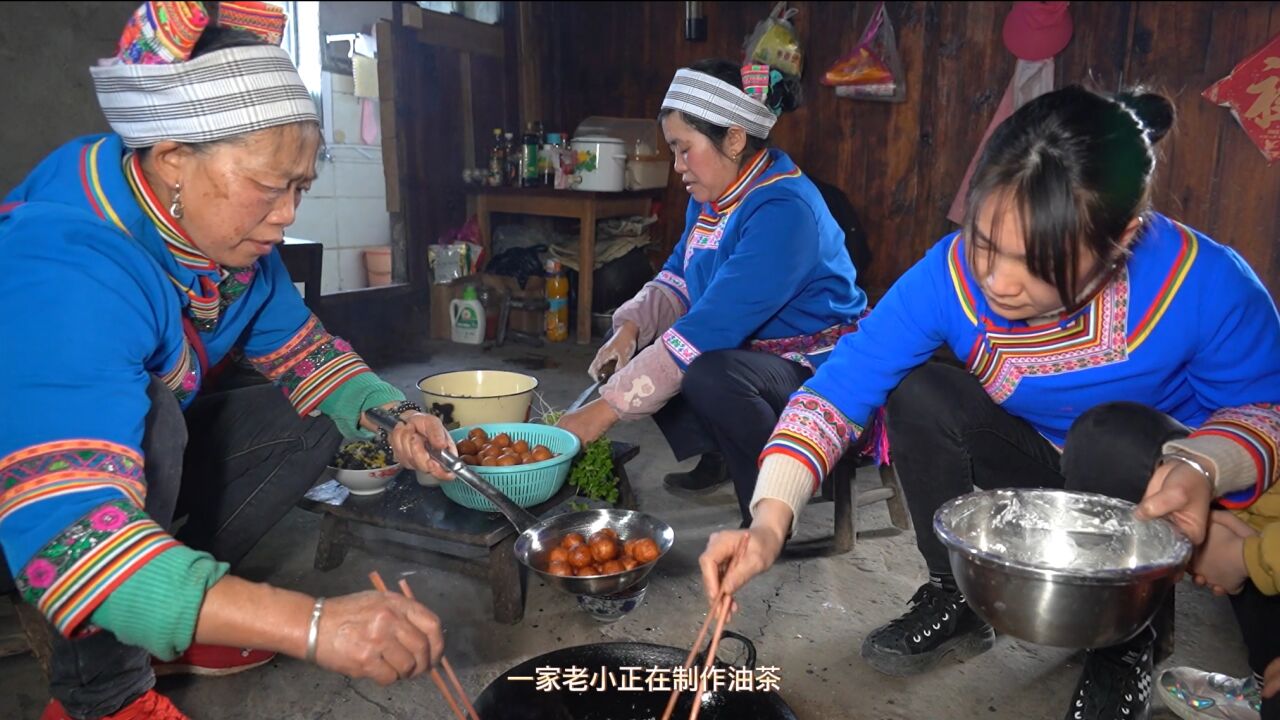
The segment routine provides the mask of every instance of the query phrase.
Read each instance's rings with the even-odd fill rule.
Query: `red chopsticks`
[[[470,702],[455,673],[449,661],[442,655],[441,662],[461,701],[467,712],[465,715],[437,669],[433,668],[430,672],[433,681],[441,692],[450,708],[458,720],[481,720]],[[389,592],[388,588],[377,571],[372,571],[369,576],[374,588],[380,592]],[[406,580],[402,578],[399,582],[399,587],[404,595],[411,599],[415,598]]]

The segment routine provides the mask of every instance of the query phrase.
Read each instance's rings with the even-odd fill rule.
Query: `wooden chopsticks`
[[[432,668],[430,672],[432,679],[442,694],[453,713],[458,720],[480,720],[480,717],[470,702],[465,691],[462,687],[447,657],[441,655],[441,662],[461,701],[467,712],[465,715],[437,669]],[[373,571],[368,575],[375,589],[385,593],[389,591],[385,583],[377,571]],[[402,578],[399,582],[399,588],[406,597],[414,599],[413,593],[406,580]]]
[[[702,624],[696,639],[683,665],[683,669],[687,670],[691,667],[714,617],[716,626],[703,666],[703,671],[697,678],[696,694],[692,704],[690,720],[696,720],[700,710],[706,672],[714,663],[719,643],[732,603],[732,596],[727,593],[722,593],[718,601]],[[750,535],[744,534],[739,541],[726,571],[726,575],[732,571],[745,551]],[[670,720],[678,701],[679,691],[673,689],[661,719]]]

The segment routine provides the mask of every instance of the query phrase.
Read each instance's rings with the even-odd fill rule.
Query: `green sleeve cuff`
[[[322,401],[319,406],[320,411],[331,418],[345,438],[369,438],[373,434],[360,428],[358,424],[359,418],[364,411],[372,407],[405,400],[405,395],[397,388],[383,381],[374,372],[365,372],[351,378],[339,386]]]
[[[215,560],[211,555],[182,546],[164,551],[134,573],[109,595],[90,616],[92,623],[113,633],[123,643],[142,647],[161,660],[171,660],[186,650],[193,640],[197,621],[204,598],[209,589],[229,571],[229,565]]]

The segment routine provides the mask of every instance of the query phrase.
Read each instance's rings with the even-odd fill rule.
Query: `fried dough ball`
[[[649,538],[645,538],[635,545],[633,555],[634,559],[643,564],[655,561],[660,555],[660,551],[655,541]]]
[[[616,542],[609,537],[596,534],[589,543],[590,551],[593,558],[596,562],[601,563],[613,560],[618,556],[618,547]]]
[[[591,552],[587,545],[584,544],[573,547],[569,552],[569,562],[574,568],[579,569],[589,565],[593,564],[593,557]]]

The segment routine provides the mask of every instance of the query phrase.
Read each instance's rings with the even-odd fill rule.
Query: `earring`
[[[183,218],[183,206],[181,198],[181,182],[175,184],[171,202],[169,208],[169,213],[173,218],[178,219]]]

